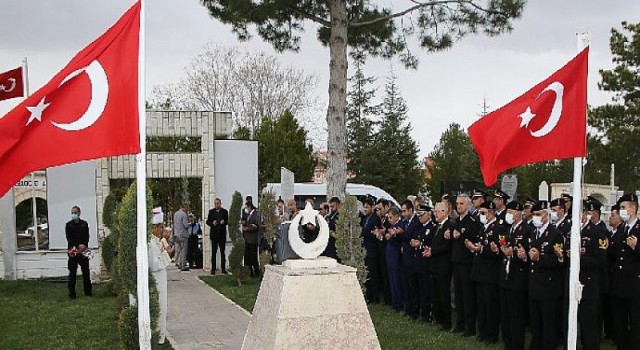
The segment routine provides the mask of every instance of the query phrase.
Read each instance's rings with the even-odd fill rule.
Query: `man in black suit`
[[[90,276],[89,258],[84,255],[87,249],[90,240],[88,223],[80,218],[81,211],[78,206],[73,206],[71,210],[71,220],[66,223],[65,228],[65,232],[68,245],[68,260],[69,278],[68,282],[69,298],[76,299],[76,290],[75,292],[76,279],[78,264],[81,268],[83,279],[83,288],[86,296],[92,296],[92,286]]]
[[[531,236],[528,254],[529,262],[529,299],[531,323],[532,341],[531,349],[555,349],[558,344],[558,338],[561,321],[558,317],[558,309],[562,308],[561,300],[563,293],[563,263],[555,253],[555,249],[563,249],[563,240],[561,232],[549,222],[549,203],[545,201],[539,201],[532,207],[533,217],[533,224],[536,229]]]
[[[368,197],[364,201],[363,205],[364,211],[364,217],[362,231],[363,243],[366,253],[365,263],[368,273],[367,280],[365,284],[367,302],[372,303],[379,303],[381,280],[379,243],[379,239],[375,233],[376,229],[381,225],[379,216],[374,211],[375,205],[373,199]]]
[[[435,217],[437,225],[433,234],[431,245],[424,248],[424,256],[428,258],[432,277],[431,280],[433,307],[433,315],[436,322],[441,325],[441,330],[448,331],[451,329],[451,297],[450,288],[452,275],[451,254],[451,240],[453,233],[454,227],[448,216],[448,206],[446,202],[438,202],[434,209]]]
[[[333,258],[340,262],[337,254],[336,239],[336,224],[339,217],[339,211],[341,203],[340,199],[337,197],[332,197],[329,202],[329,212],[326,218],[327,220],[330,233],[328,242],[327,246],[321,255]]]
[[[419,301],[418,290],[418,276],[415,269],[415,250],[411,245],[411,240],[419,238],[420,228],[421,224],[417,216],[414,211],[413,201],[407,200],[401,204],[401,211],[405,226],[404,231],[400,233],[401,245],[402,279],[403,284],[402,288],[403,292],[404,311],[410,317],[414,319],[418,319],[418,305]]]
[[[226,260],[225,249],[227,237],[228,211],[221,206],[221,198],[215,198],[214,203],[214,208],[209,210],[206,223],[210,228],[210,238],[212,242],[212,246],[211,261],[212,265],[210,274],[215,275],[216,269],[216,260],[217,250],[220,249],[221,263],[221,271],[223,274],[227,274],[226,267]]]
[[[607,234],[608,243],[607,250],[607,256],[606,267],[608,279],[607,289],[602,299],[604,304],[602,308],[603,314],[604,332],[605,336],[616,342],[616,331],[613,317],[614,313],[613,310],[615,306],[613,302],[615,298],[612,294],[613,288],[613,276],[615,272],[616,261],[618,253],[624,244],[624,231],[626,226],[619,214],[620,206],[616,204],[611,207],[611,214],[609,218],[609,222],[611,229]]]
[[[508,227],[509,225],[505,223],[506,209],[506,205],[511,197],[508,194],[501,190],[496,190],[494,194],[493,202],[496,208],[495,211],[496,216],[496,220],[498,224],[503,226]]]
[[[432,208],[425,204],[420,204],[416,213],[420,223],[417,237],[410,242],[414,250],[414,268],[417,279],[416,293],[419,297],[417,304],[419,309],[422,323],[431,321],[432,302],[431,299],[431,273],[429,263],[430,258],[426,257],[425,247],[430,246],[433,238],[435,225],[432,219]]]

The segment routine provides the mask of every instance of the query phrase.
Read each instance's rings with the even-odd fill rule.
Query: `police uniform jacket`
[[[582,295],[582,299],[596,299],[600,294],[600,269],[604,266],[606,259],[606,231],[600,226],[596,225],[589,221],[581,230],[580,255],[580,271],[579,280],[584,285]],[[571,246],[571,239],[573,238],[570,234],[564,246],[565,255],[564,258],[567,268],[570,269],[570,258],[569,253]],[[569,285],[568,286],[569,270],[566,272],[565,295],[568,295]]]
[[[406,225],[403,233],[400,235],[402,243],[402,263],[404,267],[413,267],[415,259],[414,254],[414,248],[410,244],[411,239],[419,239],[419,232],[421,224],[417,216],[413,215],[408,221],[405,221]]]
[[[562,298],[563,292],[563,275],[563,264],[554,253],[554,245],[563,249],[563,239],[562,234],[555,226],[548,224],[542,233],[537,229],[533,231],[530,241],[530,248],[536,248],[540,252],[539,261],[530,261],[529,266],[529,298],[535,300],[541,300]]]
[[[533,233],[533,229],[522,220],[515,228],[511,227],[502,235],[499,236],[500,244],[514,249],[513,257],[509,258],[500,251],[501,260],[499,284],[501,288],[522,290],[526,290],[528,286],[529,271],[528,266],[528,256],[523,260],[517,257],[517,247],[522,246],[527,253],[529,246],[529,239]]]
[[[452,232],[451,236],[452,244],[452,248],[451,259],[454,264],[472,264],[473,260],[473,253],[467,249],[464,243],[465,239],[474,240],[480,230],[481,224],[476,218],[469,214],[468,214],[463,217],[458,217],[454,222],[454,229],[461,233],[460,234],[459,238],[455,239]]]
[[[607,256],[607,261],[606,266],[608,278],[608,290],[612,290],[613,287],[614,275],[616,265],[616,261],[619,252],[625,244],[624,239],[625,224],[620,224],[617,228],[607,232],[608,241]]]
[[[640,293],[640,243],[633,249],[626,244],[626,239],[631,236],[640,237],[640,219],[637,219],[623,227],[623,234],[620,238],[622,241],[620,248],[617,252],[613,272],[613,278],[611,294],[623,298],[637,298]]]
[[[500,214],[496,213],[496,223],[502,226],[508,227],[510,226],[506,221],[506,216],[507,210],[505,209],[498,213]]]
[[[365,216],[362,230],[363,244],[366,251],[366,258],[378,257],[379,251],[378,247],[379,243],[378,239],[373,232],[374,229],[380,226],[380,219],[378,215],[372,212],[370,215]]]
[[[477,242],[481,244],[481,251],[475,252],[471,272],[471,278],[474,282],[493,284],[498,284],[499,277],[500,257],[500,252],[494,253],[491,249],[490,244],[493,243],[499,247],[499,236],[504,234],[505,230],[505,226],[499,224],[497,219],[496,219],[482,227],[477,237]]]
[[[432,274],[443,275],[451,274],[452,269],[451,260],[451,244],[453,232],[453,225],[450,219],[446,218],[443,222],[436,225],[434,229],[433,236],[430,247],[431,247],[431,257],[429,258],[430,270]],[[446,239],[444,235],[447,230],[450,234],[450,238]]]
[[[424,247],[432,245],[433,237],[435,232],[436,224],[431,220],[425,224],[421,224],[418,231],[418,239],[421,243],[418,248],[414,248],[415,270],[418,273],[426,273],[430,272],[429,268],[429,264],[430,258],[423,257]]]
[[[565,217],[555,224],[556,228],[562,233],[565,240],[568,236],[571,230],[572,222],[571,218],[569,215],[565,215]]]

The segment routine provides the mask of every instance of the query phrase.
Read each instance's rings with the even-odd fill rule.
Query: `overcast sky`
[[[414,49],[421,59],[418,71],[403,69],[397,61],[370,60],[365,69],[367,74],[379,76],[380,96],[385,78],[392,66],[398,77],[398,83],[409,107],[409,115],[413,128],[413,137],[419,142],[421,155],[426,156],[433,148],[442,133],[450,123],[457,122],[466,128],[477,119],[484,97],[492,110],[502,106],[554,72],[576,54],[576,32],[589,31],[592,37],[589,75],[589,104],[596,106],[609,102],[612,96],[596,89],[600,78],[597,70],[612,68],[608,43],[611,27],[621,28],[620,21],[636,22],[640,17],[640,7],[637,0],[529,0],[522,19],[514,22],[513,33],[491,38],[481,36],[465,37],[446,52],[430,54]],[[99,0],[0,0],[0,72],[19,66],[24,57],[28,57],[31,91],[41,87],[79,51],[102,33],[120,17],[134,0]],[[239,43],[228,27],[209,17],[205,8],[196,0],[147,0],[147,9],[147,93],[156,85],[178,82],[184,76],[184,66],[209,42],[275,53],[271,46],[255,38],[247,43]],[[293,64],[319,76],[318,95],[326,104],[327,98],[329,52],[315,40],[315,30],[310,26],[303,39],[301,53],[280,54],[283,64]],[[0,101],[0,115],[4,115],[20,100]],[[404,8],[410,0],[384,0],[385,5],[392,3],[396,9]],[[317,113],[324,119],[324,110]]]

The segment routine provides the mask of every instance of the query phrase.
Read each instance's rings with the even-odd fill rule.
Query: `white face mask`
[[[480,221],[482,224],[486,224],[488,221],[487,216],[483,214],[480,214],[479,219],[480,217]]]
[[[533,225],[537,228],[539,228],[543,226],[542,221],[542,217],[540,216],[533,216]]]
[[[514,214],[510,213],[506,213],[505,217],[505,221],[509,224],[513,224],[514,220]]]
[[[622,208],[619,212],[619,214],[622,220],[626,222],[627,221],[629,220],[630,216],[627,210],[623,209]]]
[[[589,214],[587,216],[587,222],[590,222],[592,220],[592,216],[593,215]]]
[[[551,222],[554,223],[558,221],[559,217],[558,218],[558,213],[554,211],[553,210],[550,214]]]

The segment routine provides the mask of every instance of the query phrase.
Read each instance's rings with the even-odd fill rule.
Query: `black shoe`
[[[217,274],[216,273],[216,271],[215,270],[211,270],[210,274],[213,275]]]
[[[477,335],[476,340],[480,342],[484,342],[485,340],[486,339],[480,336],[478,336]]]
[[[85,296],[90,297],[94,296],[93,295],[93,293],[91,292],[87,293],[85,293]]]
[[[475,336],[475,333],[469,332],[464,332],[462,336],[465,337],[471,337]]]
[[[464,331],[464,329],[456,327],[454,328],[449,330],[450,333],[463,333]]]
[[[222,270],[221,273],[225,275],[226,275],[230,274],[225,270]]]
[[[78,297],[74,294],[69,294],[69,298],[71,299],[75,299]]]

